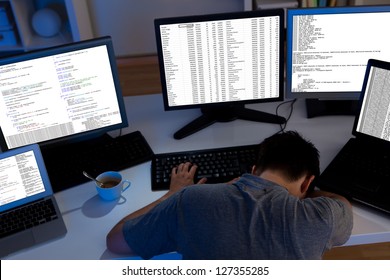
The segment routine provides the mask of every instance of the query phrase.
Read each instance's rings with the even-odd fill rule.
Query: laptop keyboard
[[[54,205],[52,199],[43,199],[38,201],[0,214],[0,238],[2,238],[29,228],[40,225],[49,221],[57,219],[58,217],[56,213]]]
[[[89,180],[83,175],[83,171],[85,171],[93,176],[96,176],[103,172],[108,170],[119,171],[151,160],[154,154],[143,135],[138,131],[114,138],[112,138],[107,135],[103,138],[95,139],[79,143],[75,143],[60,147],[45,149],[43,147],[42,151],[54,193],[86,182]]]
[[[350,172],[354,173],[357,177],[366,176],[373,176],[381,178],[390,176],[390,158],[383,153],[376,153],[371,148],[365,151],[357,152],[352,149],[346,148],[340,155],[337,164]],[[345,164],[348,163],[348,165]]]
[[[375,193],[379,191],[382,186],[390,181],[390,154],[386,154],[384,150],[376,151],[375,148],[366,149],[361,151],[356,148],[356,139],[351,139],[351,141],[346,145],[343,148],[320,177],[320,181],[326,179],[330,176],[335,177],[343,181],[346,177],[345,187],[346,189],[350,187],[371,193]]]
[[[169,153],[160,154],[156,154],[152,162],[151,176],[152,190],[165,190],[169,189],[170,177],[172,168],[184,162],[190,162],[198,166],[197,172],[195,178],[195,182],[201,178],[206,177],[207,179],[207,183],[218,183],[227,182],[242,175],[243,173],[250,172],[252,167],[256,160],[258,149],[258,145],[244,145],[246,146],[241,146],[222,148]]]

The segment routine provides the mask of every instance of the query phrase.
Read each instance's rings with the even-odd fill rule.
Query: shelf
[[[75,14],[80,12],[75,9],[81,9],[80,4],[86,5],[84,1],[70,0],[0,0],[0,7],[6,7],[8,18],[13,22],[11,22],[16,41],[10,44],[0,45],[0,56],[8,55],[10,53],[14,53],[28,51],[48,47],[65,44],[81,40],[81,38],[78,26],[80,15]],[[32,17],[38,10],[45,8],[51,8],[60,16],[62,25],[60,31],[56,35],[49,37],[39,36],[32,26]],[[84,39],[89,39],[90,37]]]

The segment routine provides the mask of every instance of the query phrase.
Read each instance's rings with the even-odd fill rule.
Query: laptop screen
[[[23,148],[11,150],[0,154],[0,210],[3,211],[15,207],[51,194],[51,188],[49,184],[47,176],[40,153],[38,145],[30,145]]]
[[[355,131],[366,136],[369,136],[381,139],[386,141],[390,141],[390,68],[390,63],[371,60],[368,65],[366,75],[363,86],[362,99],[362,103],[355,127]]]

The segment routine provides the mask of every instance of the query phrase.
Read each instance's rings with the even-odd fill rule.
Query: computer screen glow
[[[254,13],[252,14],[235,14],[213,15],[201,17],[189,17],[166,20],[158,25],[158,41],[160,45],[163,65],[163,91],[167,98],[166,109],[207,104],[217,104],[229,102],[238,102],[255,101],[279,98],[281,93],[280,88],[280,73],[281,51],[280,47],[281,35],[281,16],[274,14],[267,15]]]
[[[390,60],[390,38],[387,34],[387,28],[390,24],[390,6],[357,6],[354,7],[318,8],[308,9],[292,9],[287,12],[287,64],[286,74],[287,86],[286,90],[287,96],[294,97],[333,99],[358,99],[361,89],[368,59],[373,58],[385,60]]]
[[[108,45],[104,44],[84,46],[72,50],[59,48],[47,53],[43,52],[37,57],[22,56],[9,63],[0,66],[0,81],[1,85],[0,106],[0,124],[3,137],[9,149],[34,143],[38,143],[69,136],[78,135],[82,136],[86,133],[102,129],[108,129],[126,122],[121,114],[119,97],[123,97],[118,92],[111,66]]]

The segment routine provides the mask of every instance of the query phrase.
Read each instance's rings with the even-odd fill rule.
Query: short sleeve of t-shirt
[[[333,199],[322,197],[316,198],[322,202],[322,205],[327,205],[331,211],[330,211],[332,218],[332,225],[329,226],[332,230],[331,235],[329,239],[329,243],[327,245],[327,250],[334,246],[338,246],[344,244],[349,238],[352,230],[353,224],[353,216],[352,211],[349,206],[348,206],[343,202],[337,199]]]
[[[171,239],[174,234],[176,225],[176,208],[177,206],[175,197],[174,195],[156,206],[150,211],[144,215],[128,221],[124,224],[123,229],[124,238],[133,251],[145,259],[149,259],[156,255],[175,251],[176,247],[176,243]]]
[[[297,243],[303,246],[309,246],[313,251],[317,250],[323,252],[330,249],[334,246],[338,246],[344,244],[350,236],[353,224],[353,218],[352,209],[343,202],[339,200],[326,197],[319,197],[311,199],[305,199],[302,206],[297,214],[297,228],[301,228],[301,240]]]

